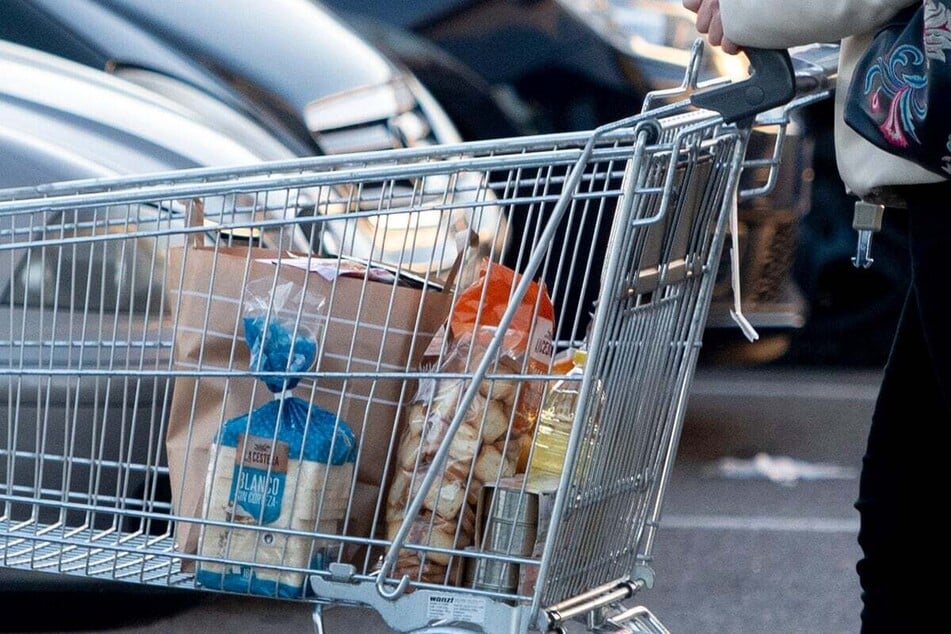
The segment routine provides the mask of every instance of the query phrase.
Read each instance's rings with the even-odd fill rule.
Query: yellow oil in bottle
[[[585,350],[576,350],[573,355],[573,365],[563,379],[557,379],[550,385],[537,421],[537,427],[529,465],[527,470],[529,483],[543,478],[560,477],[566,460],[568,443],[577,407],[586,357]]]

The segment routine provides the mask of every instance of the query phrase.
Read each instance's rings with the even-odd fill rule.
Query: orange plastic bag
[[[470,338],[484,347],[495,333],[520,277],[515,271],[501,264],[486,262],[483,267],[479,281],[462,292],[454,305],[450,318],[451,338],[456,341]],[[554,310],[552,302],[543,283],[533,282],[520,303],[506,332],[498,355],[503,365],[526,366],[528,372],[542,374],[548,372],[553,352]],[[544,393],[544,384],[540,382],[526,382],[521,388],[516,409],[515,433],[523,433],[533,427]],[[474,368],[477,360],[469,367]]]
[[[545,387],[544,381],[525,380],[485,379],[450,445],[449,456],[431,490],[427,491],[423,511],[412,522],[408,543],[460,551],[473,543],[475,509],[481,489],[515,473],[524,443],[530,443]],[[392,540],[404,520],[404,511],[430,468],[468,383],[454,374],[473,372],[485,355],[519,280],[518,274],[502,265],[488,262],[483,265],[479,280],[459,294],[445,331],[433,340],[422,363],[448,376],[421,378],[417,393],[407,410],[397,454],[399,458],[388,492],[387,535]],[[513,374],[546,373],[551,363],[554,309],[544,285],[533,282],[519,305],[489,373]],[[393,572],[398,576],[408,574],[420,580],[435,583],[458,583],[465,562],[445,552],[419,551],[404,548]]]

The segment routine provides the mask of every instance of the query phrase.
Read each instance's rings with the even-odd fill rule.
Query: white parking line
[[[661,517],[660,530],[677,529],[732,530],[790,532],[840,533],[857,534],[859,526],[858,519],[844,519],[812,517],[744,516],[684,515],[670,515]]]

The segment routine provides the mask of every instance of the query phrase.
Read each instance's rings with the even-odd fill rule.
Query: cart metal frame
[[[171,357],[175,330],[161,266],[162,249],[201,238],[216,248],[262,243],[281,249],[326,248],[328,235],[341,250],[337,261],[352,259],[344,247],[358,225],[414,227],[423,213],[439,215],[429,261],[386,261],[397,270],[410,269],[426,283],[443,282],[444,262],[465,248],[455,242],[460,229],[490,236],[480,254],[492,260],[507,258],[522,275],[480,362],[457,376],[469,383],[395,535],[277,531],[336,542],[340,556],[320,571],[273,564],[272,568],[309,574],[307,601],[313,602],[316,631],[323,631],[320,612],[327,605],[369,605],[398,631],[461,632],[565,631],[571,622],[592,631],[667,632],[645,607],[626,608],[623,602],[653,584],[652,550],[682,425],[720,255],[735,220],[736,199],[769,192],[782,148],[781,133],[771,160],[753,164],[744,160],[747,140],[754,124],[786,128],[795,109],[829,96],[829,85],[798,80],[783,54],[758,69],[747,82],[698,85],[699,41],[679,99],[656,93],[636,116],[587,132],[319,158],[223,169],[199,169],[134,178],[66,183],[0,192],[0,266],[10,266],[0,310],[0,430],[0,567],[181,588],[197,587],[187,564],[201,564],[201,556],[174,549],[173,524],[194,517],[178,514],[160,488],[168,472],[162,443],[172,385],[178,377],[248,377],[247,368],[182,370]],[[454,439],[484,380],[547,382],[557,375],[503,371],[492,366],[517,308],[533,280],[545,279],[557,308],[556,350],[586,345],[589,359],[542,555],[496,554],[416,543],[410,535],[411,521],[425,509],[426,492],[439,487]],[[395,572],[401,551],[466,559],[483,558],[534,569],[538,580],[532,592],[473,590],[446,579],[442,584]],[[326,372],[317,367],[304,380],[421,381],[440,377],[433,369]],[[571,284],[598,284],[597,306],[558,305]],[[577,227],[611,222],[608,244],[590,244]],[[769,174],[760,188],[737,191],[741,171],[764,168]],[[205,200],[205,225],[194,226],[185,216],[189,201]],[[353,546],[383,555],[353,560],[342,553]],[[403,253],[420,249],[411,230],[403,232]],[[384,481],[373,520],[382,518]],[[764,81],[774,93],[761,98],[755,94]],[[594,394],[603,394],[603,409],[595,416]],[[396,419],[387,455],[396,453]]]

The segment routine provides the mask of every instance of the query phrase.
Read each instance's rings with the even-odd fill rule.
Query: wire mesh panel
[[[553,526],[543,604],[553,604],[616,579],[624,579],[649,561],[650,538],[659,513],[664,481],[673,460],[689,384],[700,344],[713,283],[715,264],[722,242],[742,137],[709,125],[681,128],[672,143],[646,152],[640,173],[630,175],[630,191],[611,244],[611,261],[602,276],[598,321],[591,340],[584,388],[587,408],[577,411],[573,465],[560,519]]]
[[[539,610],[619,579],[632,579],[650,559],[651,541],[675,448],[743,153],[746,133],[709,112],[670,108],[583,134],[568,134],[82,183],[0,192],[0,561],[4,567],[312,601],[369,602],[406,629],[449,619],[482,624],[489,631],[529,628]],[[542,412],[555,383],[574,382],[578,395],[559,476],[532,478]],[[579,348],[587,355],[583,373],[565,375],[561,360]],[[443,600],[471,598],[463,613]]]

